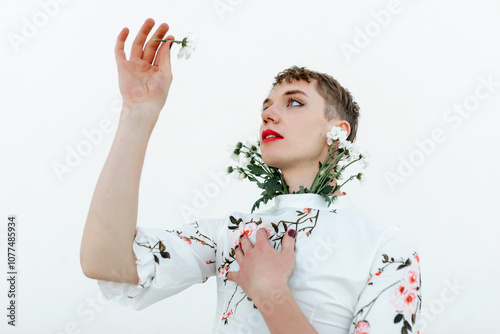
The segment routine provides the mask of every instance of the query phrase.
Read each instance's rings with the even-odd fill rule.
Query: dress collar
[[[279,209],[288,207],[297,208],[304,209],[302,208],[326,209],[334,209],[347,207],[352,206],[350,199],[347,194],[340,196],[336,196],[337,198],[328,207],[328,202],[321,195],[313,193],[303,193],[301,194],[284,194],[276,196],[274,200],[274,209]],[[334,196],[330,196],[331,199]]]

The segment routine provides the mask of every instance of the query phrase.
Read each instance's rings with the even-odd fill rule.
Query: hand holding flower
[[[129,60],[126,59],[126,55],[124,49],[124,45],[129,32],[128,28],[122,29],[117,38],[115,49],[115,54],[118,70],[120,91],[123,97],[123,102],[126,113],[136,112],[136,107],[140,105],[140,109],[137,115],[151,122],[155,123],[165,103],[172,80],[172,76],[170,58],[170,46],[174,37],[168,36],[165,44],[161,45],[152,39],[162,37],[168,32],[169,28],[168,24],[164,23],[161,24],[148,42],[144,45],[148,35],[155,24],[153,18],[148,18],[144,23],[133,42]]]

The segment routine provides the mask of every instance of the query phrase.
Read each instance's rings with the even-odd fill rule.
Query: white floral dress
[[[270,333],[260,312],[236,283],[225,278],[226,271],[238,271],[239,267],[234,257],[234,248],[238,243],[241,234],[246,234],[254,244],[256,229],[265,228],[271,244],[280,251],[283,234],[289,229],[297,230],[295,267],[288,283],[291,291],[301,310],[318,333],[339,334],[383,334],[418,333],[422,301],[419,259],[416,242],[411,233],[404,229],[366,216],[352,205],[348,195],[339,196],[329,207],[322,196],[315,194],[289,194],[276,196],[273,208],[261,213],[245,214],[233,211],[221,219],[210,218],[198,220],[174,230],[138,227],[133,246],[140,281],[138,285],[97,280],[98,286],[106,298],[116,300],[123,305],[139,310],[182,291],[195,283],[204,283],[212,276],[217,276],[218,298],[212,333]]]

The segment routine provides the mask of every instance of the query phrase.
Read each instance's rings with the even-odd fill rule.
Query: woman
[[[161,24],[150,40],[144,44],[154,24],[153,19],[147,19],[133,42],[130,59],[126,59],[124,48],[129,29],[123,29],[118,36],[115,51],[119,74],[119,83],[124,103],[116,136],[95,190],[85,228],[81,248],[81,265],[86,276],[97,280],[104,295],[140,310],[156,302],[179,292],[196,283],[206,282],[210,276],[217,276],[218,300],[213,333],[418,333],[421,301],[419,262],[415,240],[410,233],[398,227],[368,218],[353,207],[347,195],[338,191],[331,195],[338,198],[330,205],[318,194],[292,194],[301,187],[310,187],[318,171],[318,161],[324,161],[329,149],[325,134],[335,125],[347,132],[352,142],[356,137],[358,108],[348,91],[327,75],[293,67],[280,73],[263,105],[260,139],[263,160],[267,165],[279,168],[291,193],[275,197],[273,208],[264,212],[251,214],[232,212],[222,219],[202,219],[173,230],[136,227],[139,180],[148,140],[167,97],[172,78],[169,51],[174,38],[170,35],[163,45],[153,39],[163,39],[168,30],[168,24]]]

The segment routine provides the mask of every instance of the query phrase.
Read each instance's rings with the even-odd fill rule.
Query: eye
[[[288,104],[289,106],[293,106],[292,103],[294,103],[294,102],[299,104],[299,106],[304,106],[302,105],[304,104],[299,101],[295,99],[291,98],[288,100]]]

